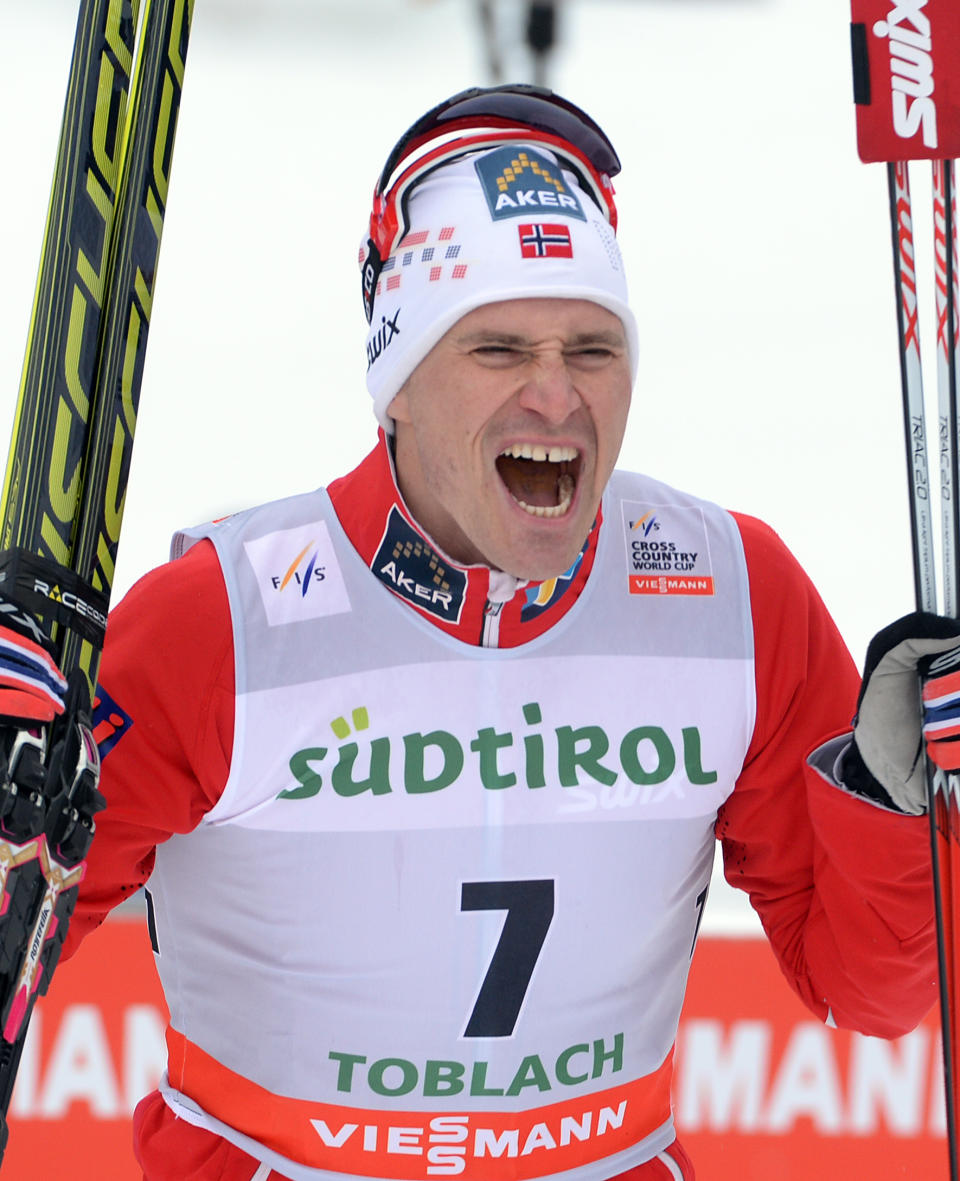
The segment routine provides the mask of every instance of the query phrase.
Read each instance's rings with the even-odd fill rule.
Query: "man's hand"
[[[947,771],[960,771],[960,621],[918,611],[900,619],[875,635],[868,648],[855,723],[853,744],[843,760],[843,781],[851,790],[911,815],[927,811],[925,748],[935,763]]]
[[[36,997],[44,992],[57,963],[95,829],[94,816],[106,803],[98,790],[99,756],[89,724],[89,693],[83,672],[76,670],[65,680],[48,649],[47,639],[34,616],[0,596],[0,861],[0,1036],[5,1047],[19,1046]],[[8,1094],[17,1062],[8,1049],[3,1060],[3,1094]]]
[[[34,617],[0,595],[0,717],[22,719],[48,723],[64,711],[67,683],[46,647],[43,633]]]
[[[69,866],[85,857],[94,831],[93,815],[105,805],[98,788],[100,759],[89,727],[83,720],[88,704],[85,682],[69,686],[47,649],[47,640],[34,616],[0,596],[0,837],[22,843],[44,834],[51,853]]]
[[[921,665],[923,677],[923,730],[928,754],[935,764],[947,771],[960,770],[960,645],[936,656],[925,658]]]

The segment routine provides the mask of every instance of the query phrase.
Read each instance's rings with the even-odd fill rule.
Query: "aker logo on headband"
[[[522,216],[526,217],[543,210],[552,210],[583,221],[587,220],[578,199],[569,189],[563,180],[560,167],[530,148],[502,147],[474,162],[493,220]]]

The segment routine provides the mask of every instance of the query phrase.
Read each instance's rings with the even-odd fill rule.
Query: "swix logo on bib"
[[[664,698],[663,685],[677,674],[666,658],[578,658],[578,696],[570,698],[570,664],[559,657],[525,661],[492,700],[473,662],[380,669],[376,678],[347,676],[326,681],[312,722],[287,749],[257,748],[246,777],[275,796],[272,804],[256,813],[259,822],[278,830],[367,831],[484,827],[494,812],[502,824],[558,824],[703,816],[713,813],[728,793],[737,769],[726,763],[729,724],[717,703],[737,696],[742,674],[736,662],[703,660],[690,665],[693,681],[682,699]],[[304,686],[295,686],[249,706],[261,720],[292,708]],[[584,703],[604,700],[601,712]],[[622,686],[624,691],[610,694],[610,685]]]
[[[866,161],[950,158],[960,154],[960,7],[952,0],[852,0],[855,86],[859,156]]]
[[[565,186],[559,166],[533,150],[505,147],[492,152],[476,161],[475,165],[493,220],[514,217],[529,217],[533,213],[545,211],[562,212],[568,216],[587,221],[578,198]]]
[[[701,510],[696,507],[656,506],[624,501],[622,506],[628,570],[628,586],[630,594],[713,596],[715,589],[705,524]]]
[[[269,626],[277,626],[351,611],[351,605],[326,524],[320,521],[292,529],[279,531],[244,543],[246,555],[254,571]]]
[[[459,623],[466,586],[466,574],[446,563],[407,522],[394,506],[390,513],[384,534],[371,565],[374,574],[395,593],[431,615],[450,623]]]

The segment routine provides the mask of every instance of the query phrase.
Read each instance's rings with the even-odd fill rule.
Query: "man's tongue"
[[[550,508],[554,507],[572,496],[573,479],[567,470],[568,465],[502,456],[497,461],[498,470],[512,496],[528,506]]]

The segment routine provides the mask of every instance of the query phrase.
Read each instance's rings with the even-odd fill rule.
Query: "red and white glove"
[[[44,645],[45,638],[34,617],[0,596],[0,717],[46,723],[63,713],[67,684],[55,662]]]
[[[924,679],[922,692],[923,708],[923,731],[927,752],[933,762],[944,770],[953,771],[960,769],[960,645],[937,656],[925,660],[921,666]]]
[[[86,718],[86,684],[78,675],[70,688],[48,651],[46,638],[34,616],[0,596],[0,839],[24,843],[44,833],[51,853],[64,865],[75,866],[86,856],[94,831],[93,817],[106,803],[97,789],[99,778],[99,754]]]

